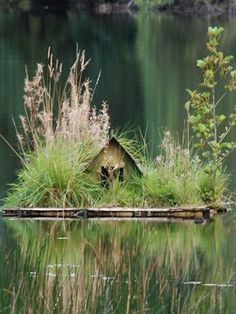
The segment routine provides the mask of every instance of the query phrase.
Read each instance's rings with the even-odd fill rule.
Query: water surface
[[[229,215],[217,218],[214,222],[204,225],[199,225],[184,223],[175,224],[150,222],[80,221],[56,221],[0,220],[1,249],[0,266],[1,271],[0,284],[0,310],[8,314],[3,310],[15,307],[15,313],[25,313],[29,311],[45,313],[235,313],[236,273],[236,249],[234,241],[236,226],[236,216],[234,212]]]

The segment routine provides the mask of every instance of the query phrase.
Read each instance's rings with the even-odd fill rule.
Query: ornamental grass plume
[[[26,74],[24,89],[24,99],[25,115],[20,117],[22,127],[20,131],[16,130],[21,152],[20,156],[23,166],[18,173],[17,181],[12,184],[7,196],[4,201],[5,206],[10,207],[20,206],[25,207],[81,207],[94,204],[101,193],[101,187],[97,179],[86,172],[88,164],[108,141],[110,126],[110,121],[107,104],[103,103],[99,112],[92,105],[94,91],[91,86],[91,81],[83,76],[89,62],[85,58],[85,52],[76,52],[76,60],[70,69],[69,74],[63,87],[62,82],[62,64],[54,58],[49,47],[48,56],[48,66],[37,64],[36,72],[32,79]]]
[[[50,48],[48,49],[48,64],[46,68],[41,64],[37,64],[37,68],[35,74],[31,80],[27,72],[24,85],[24,96],[25,116],[20,117],[22,128],[21,132],[17,131],[17,136],[21,149],[23,153],[32,149],[36,152],[40,147],[44,146],[48,147],[56,140],[64,141],[68,144],[83,143],[85,142],[93,145],[96,151],[100,150],[108,141],[110,125],[110,120],[108,112],[108,107],[106,103],[102,103],[100,111],[97,111],[92,105],[93,96],[94,92],[91,86],[91,81],[88,79],[84,79],[84,73],[90,60],[86,60],[84,51],[76,53],[76,60],[70,69],[68,77],[63,88],[61,83],[62,65],[57,59],[55,60]]]

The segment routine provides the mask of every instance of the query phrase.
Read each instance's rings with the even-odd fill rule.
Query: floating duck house
[[[115,137],[112,137],[109,141],[101,150],[95,158],[93,159],[88,168],[89,171],[94,172],[101,181],[106,185],[110,183],[115,179],[119,180],[121,182],[127,180],[131,173],[135,171],[139,174],[142,175],[143,172],[140,166]]]

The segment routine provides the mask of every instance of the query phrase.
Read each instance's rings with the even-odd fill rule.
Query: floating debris
[[[235,287],[235,285],[233,284],[212,284],[208,283],[210,284],[202,284],[202,286],[209,287],[215,287],[224,288],[231,287]]]
[[[110,276],[100,275],[92,275],[89,277],[95,278],[99,278],[105,281],[112,280],[116,279],[115,278],[114,276]]]
[[[69,273],[69,277],[76,277],[76,274],[74,273]]]
[[[230,283],[229,284],[225,284],[209,283],[203,283],[199,281],[189,281],[187,282],[183,282],[184,285],[200,285],[206,287],[217,287],[222,288],[235,287],[235,285]]]
[[[47,264],[47,268],[65,268],[63,267],[72,268],[78,268],[80,267],[79,264],[49,264],[48,266]]]
[[[48,275],[50,277],[56,277],[56,274],[51,272],[47,272],[46,275]]]
[[[29,276],[34,277],[38,276],[37,275],[37,273],[33,271],[31,272],[29,272]]]
[[[203,284],[199,281],[191,281],[187,282],[183,282],[184,285],[198,285]]]

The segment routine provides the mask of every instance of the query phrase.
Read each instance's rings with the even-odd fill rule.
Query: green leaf
[[[234,70],[230,72],[231,77],[234,79],[236,79],[236,70]]]
[[[201,68],[202,69],[204,69],[205,65],[206,65],[204,61],[200,59],[198,60],[197,61],[197,66]]]
[[[209,26],[208,29],[208,35],[209,37],[213,36],[216,37],[222,34],[224,30],[224,28],[222,27],[213,27]]]
[[[190,108],[190,103],[191,105],[190,101],[189,101],[185,103],[185,108],[188,112]]]

